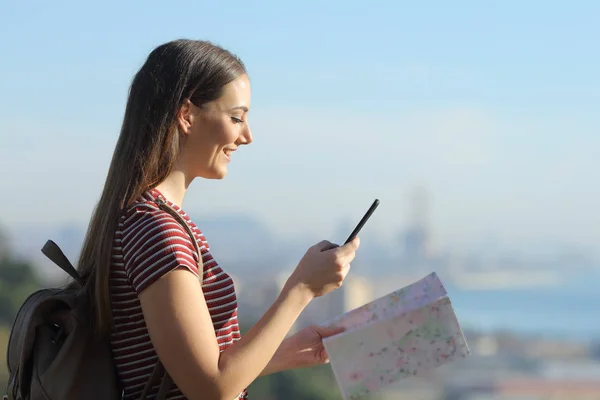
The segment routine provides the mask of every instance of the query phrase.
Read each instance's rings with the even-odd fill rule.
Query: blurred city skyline
[[[430,221],[427,192],[420,189],[411,195],[412,205],[406,211],[406,223],[397,227],[392,242],[383,242],[374,234],[365,235],[361,248],[343,287],[330,295],[314,300],[297,324],[320,323],[344,312],[410,284],[435,271],[445,284],[463,324],[478,331],[493,332],[498,329],[521,333],[586,341],[595,340],[600,334],[600,323],[591,317],[600,298],[595,282],[600,278],[600,261],[588,253],[568,248],[532,249],[528,252],[516,251],[497,246],[491,241],[475,243],[463,252],[451,247],[436,247],[432,233],[435,221]],[[316,238],[308,236],[297,241],[286,239],[252,216],[227,214],[203,219],[201,228],[206,235],[214,258],[234,279],[239,298],[240,318],[248,322],[258,319],[275,299],[285,281],[306,249]],[[76,261],[85,231],[85,225],[68,225],[47,229],[22,228],[11,233],[16,253],[34,263],[38,272],[50,282],[62,282],[67,276],[42,255],[39,249],[48,238],[56,241],[71,260]],[[343,223],[338,225],[333,235],[341,243],[353,226]]]

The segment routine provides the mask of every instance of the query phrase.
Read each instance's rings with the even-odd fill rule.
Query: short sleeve
[[[170,214],[160,209],[135,210],[125,219],[123,228],[122,245],[124,269],[131,284],[138,295],[153,283],[169,272],[182,267],[199,276],[198,265],[198,255],[189,235],[183,226]]]

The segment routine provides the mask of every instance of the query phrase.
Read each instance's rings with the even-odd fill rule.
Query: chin
[[[227,174],[227,169],[222,169],[224,170],[213,170],[209,172],[202,175],[201,177],[205,179],[220,180],[225,178]]]

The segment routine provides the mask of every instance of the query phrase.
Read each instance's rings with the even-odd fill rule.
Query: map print
[[[354,329],[362,325],[398,316],[402,314],[424,306],[438,299],[447,295],[446,291],[436,273],[434,272],[429,275],[414,283],[348,312],[322,325],[337,327],[343,327],[347,330]]]
[[[333,370],[344,399],[358,399],[366,395],[376,393],[385,386],[459,358],[466,357],[470,352],[450,301],[437,275],[434,273],[415,283],[347,313],[326,324],[332,326],[344,326],[347,331],[323,340]]]

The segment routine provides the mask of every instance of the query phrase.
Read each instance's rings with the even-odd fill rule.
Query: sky
[[[428,220],[439,246],[468,246],[490,236],[509,246],[527,246],[533,243],[565,243],[594,250],[600,239],[600,160],[600,50],[600,2],[516,1],[491,2],[469,1],[376,1],[370,2],[306,1],[289,4],[277,1],[180,2],[139,1],[121,2],[31,1],[21,2],[0,0],[0,172],[2,180],[0,222],[3,226],[85,224],[100,193],[119,130],[130,81],[153,47],[175,38],[209,39],[239,55],[247,66],[252,84],[252,103],[249,120],[255,143],[234,154],[226,180],[194,182],[183,207],[201,220],[203,214],[253,214],[277,233],[289,237],[308,234],[327,239],[342,221],[358,221],[375,197],[382,202],[363,233],[390,239],[409,219],[411,194],[419,186],[428,193]]]

